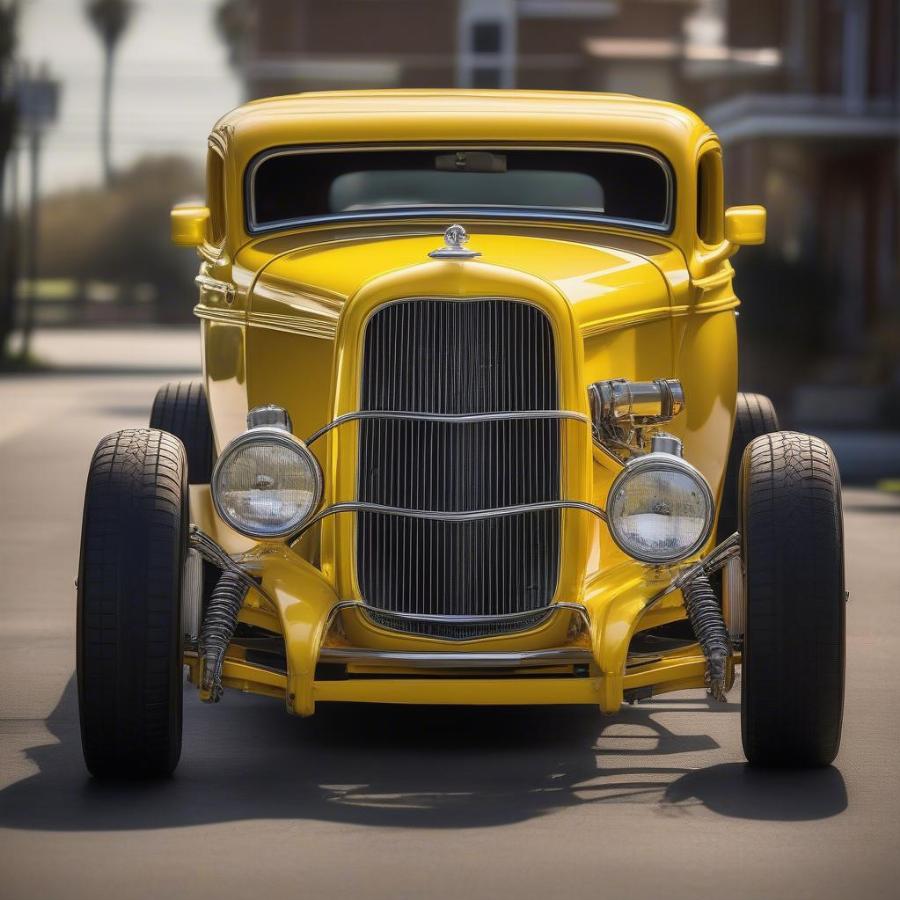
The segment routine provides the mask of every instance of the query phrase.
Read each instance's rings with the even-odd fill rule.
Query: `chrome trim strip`
[[[314,216],[287,220],[282,220],[261,226],[256,226],[248,232],[252,237],[277,231],[314,225],[366,221],[409,219],[495,219],[557,222],[613,226],[650,232],[663,235],[670,234],[672,230],[668,225],[651,223],[630,219],[559,212],[550,208],[545,211],[538,208],[519,207],[451,207],[432,210],[424,207],[411,207],[403,209]]]
[[[234,302],[235,289],[233,285],[229,283],[203,275],[197,275],[194,280],[197,285],[203,290],[215,293],[219,293],[223,295],[226,302],[230,304]]]
[[[400,612],[376,607],[360,602],[360,609],[364,612],[377,614],[415,621],[427,621],[448,624],[480,624],[494,622],[512,621],[530,618],[563,610],[575,611],[583,616],[585,623],[588,623],[586,609],[580,604],[562,602],[550,604],[539,608],[511,613],[488,615],[423,614]]]
[[[327,223],[388,219],[423,218],[498,218],[570,222],[618,226],[669,235],[674,230],[675,208],[675,178],[671,163],[663,154],[651,147],[626,144],[609,144],[602,146],[574,143],[548,143],[536,142],[521,144],[498,141],[464,141],[460,143],[444,142],[359,144],[350,142],[342,145],[309,145],[277,147],[262,151],[248,163],[243,175],[245,225],[250,236],[288,228]],[[664,221],[657,223],[598,215],[591,215],[551,208],[505,207],[453,207],[429,209],[414,207],[403,209],[311,216],[260,224],[255,219],[255,175],[262,163],[274,157],[315,153],[414,150],[444,150],[449,149],[463,150],[487,148],[501,150],[536,150],[630,154],[652,159],[662,169],[666,182],[666,210]]]
[[[565,410],[527,410],[472,414],[439,414],[399,411],[363,410],[340,415],[331,422],[314,432],[305,442],[308,446],[334,428],[350,421],[372,419],[407,420],[450,423],[470,423],[530,419],[569,419],[591,424],[589,417],[581,413]]]
[[[605,522],[607,518],[605,511],[591,503],[571,500],[556,500],[464,512],[445,512],[429,510],[417,510],[356,501],[337,502],[325,508],[304,523],[286,538],[289,544],[299,538],[304,532],[327,516],[345,512],[368,512],[405,517],[427,519],[438,521],[452,521],[463,522],[494,518],[553,509],[574,509],[588,511]]]
[[[478,652],[472,653],[448,651],[386,651],[361,648],[336,648],[322,647],[318,662],[330,663],[359,664],[378,666],[401,666],[415,668],[434,668],[449,669],[472,668],[513,668],[552,665],[588,665],[593,659],[590,650],[579,648],[556,648],[530,651],[510,652]]]
[[[586,628],[590,629],[590,619],[586,608],[582,604],[570,602],[557,602],[534,610],[491,616],[421,615],[391,611],[369,606],[360,600],[342,600],[334,605],[326,618],[322,633],[323,639],[329,632],[339,614],[344,611],[355,609],[363,614],[373,613],[414,620],[432,621],[445,624],[485,624],[495,621],[508,621],[544,615],[548,617],[562,611],[574,612]],[[540,624],[544,625],[544,619]]]

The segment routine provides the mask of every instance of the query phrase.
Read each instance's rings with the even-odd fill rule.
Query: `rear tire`
[[[150,417],[150,427],[175,435],[184,445],[187,457],[189,484],[206,484],[210,482],[214,456],[213,436],[206,394],[202,382],[165,383],[158,391],[154,400]]]
[[[87,481],[78,582],[77,667],[80,720],[84,758],[89,771],[96,777],[148,777],[168,775],[174,770],[180,757],[182,728],[182,661],[181,604],[182,580],[187,540],[187,470],[183,446],[174,436],[157,430],[137,429],[117,432],[102,440],[94,453]]]
[[[752,393],[737,393],[735,417],[717,530],[718,540],[722,541],[739,529],[739,486],[742,460],[745,449],[756,437],[779,431],[779,425],[777,415],[772,401],[764,395]]]
[[[762,766],[823,766],[832,763],[840,745],[843,705],[845,657],[845,606],[842,510],[839,472],[831,449],[820,439],[792,432],[781,432],[756,438],[744,452],[741,482],[741,530],[746,583],[747,617],[742,669],[742,736],[744,751],[750,763]]]

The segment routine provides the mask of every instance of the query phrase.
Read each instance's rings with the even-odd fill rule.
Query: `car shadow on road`
[[[46,724],[56,742],[30,748],[26,755],[39,771],[0,792],[0,827],[77,831],[160,828],[256,819],[303,819],[376,826],[481,827],[521,821],[580,804],[643,803],[672,814],[699,804],[728,817],[780,820],[816,819],[836,815],[848,805],[842,774],[835,768],[799,773],[758,773],[737,762],[694,768],[682,756],[720,747],[710,735],[670,729],[658,720],[695,712],[704,700],[676,700],[650,708],[628,707],[614,717],[600,717],[592,707],[511,708],[415,707],[350,705],[326,706],[306,721],[286,716],[278,705],[262,698],[229,693],[218,707],[203,706],[190,691],[186,694],[185,739],[181,765],[172,779],[145,783],[101,783],[89,779],[82,765],[74,677]],[[735,712],[736,704],[710,705],[710,711]]]

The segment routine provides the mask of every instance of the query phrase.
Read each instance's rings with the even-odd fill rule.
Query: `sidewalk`
[[[132,328],[49,329],[35,331],[32,342],[32,355],[39,364],[50,367],[55,374],[136,374],[187,375],[201,371],[199,326],[191,324],[175,326],[151,326]]]

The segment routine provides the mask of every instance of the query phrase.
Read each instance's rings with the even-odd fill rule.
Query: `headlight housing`
[[[686,461],[670,453],[652,452],[630,461],[611,485],[606,509],[610,533],[618,546],[631,557],[647,563],[668,564],[688,557],[701,548],[708,538],[712,527],[714,503],[711,491],[704,477]]]
[[[259,539],[278,539],[290,535],[315,512],[321,502],[323,490],[323,477],[317,460],[303,442],[284,428],[276,425],[264,425],[251,428],[228,445],[218,459],[213,472],[211,486],[212,499],[219,516],[240,534]]]

